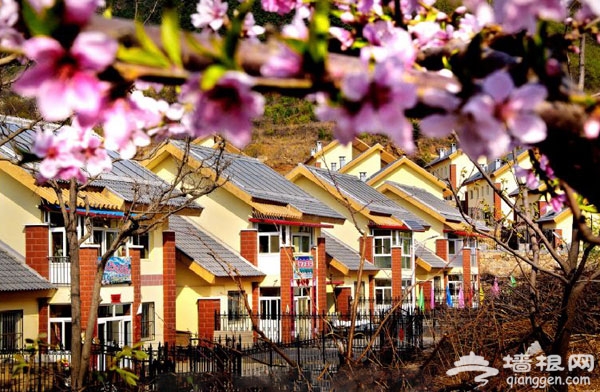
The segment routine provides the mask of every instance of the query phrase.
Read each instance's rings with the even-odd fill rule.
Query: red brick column
[[[30,266],[46,279],[50,279],[49,272],[49,230],[46,224],[40,225],[26,225],[25,230],[26,251],[25,252],[26,263]]]
[[[420,287],[424,288],[423,289],[423,293],[424,299],[425,309],[431,309],[431,290],[433,282],[429,280],[421,283],[420,282]]]
[[[553,237],[553,242],[552,242],[555,248],[557,248],[563,243],[562,234],[563,234],[562,229],[554,229],[554,233],[557,235]]]
[[[340,319],[348,320],[351,313],[350,298],[351,298],[352,290],[350,287],[341,287],[335,289],[336,303],[337,306],[335,310],[340,314]]]
[[[251,308],[253,321],[258,327],[259,320],[258,315],[259,317],[260,308],[259,301],[260,291],[259,282],[252,282],[252,295],[251,302],[252,310]],[[253,336],[256,343],[258,336],[258,332],[254,331]]]
[[[44,334],[48,337],[47,342],[50,343],[50,335],[48,334],[49,322],[49,306],[47,298],[38,298],[38,335]]]
[[[324,237],[319,237],[317,240],[316,259],[315,257],[316,263],[314,273],[316,273],[316,284],[317,296],[316,300],[317,314],[321,314],[327,311],[326,274],[327,276],[326,253],[326,243]]]
[[[216,298],[201,298],[197,300],[198,322],[198,336],[201,343],[210,344],[214,341],[214,331],[220,329],[220,319],[215,320],[215,316],[220,317],[220,299]]]
[[[282,341],[285,343],[291,342],[293,338],[292,334],[293,324],[291,319],[294,310],[291,284],[293,276],[293,271],[292,267],[293,263],[293,247],[282,247],[280,250],[280,268],[281,290],[281,311],[283,316],[281,322]]]
[[[402,249],[399,247],[391,247],[391,254],[392,262],[391,260],[392,290],[392,300],[394,304],[402,300]]]
[[[369,281],[368,279],[369,289],[369,300],[370,298],[369,304],[370,312],[371,314],[375,314],[375,306],[374,308],[375,302],[375,279],[373,275],[369,275]]]
[[[463,260],[462,258],[463,276],[463,289],[465,301],[465,307],[470,307],[472,303],[472,299],[475,294],[472,289],[471,280],[471,266],[470,261],[471,249],[467,248],[463,248],[462,252]]]
[[[359,240],[360,251],[360,255],[362,255],[363,249],[364,247],[364,256],[367,261],[372,262],[374,261],[373,241],[373,237],[371,236],[367,236],[365,242],[364,238],[366,237],[360,237]]]
[[[240,255],[246,259],[255,266],[258,266],[258,235],[257,230],[253,229],[249,229],[245,230],[240,230]]]
[[[501,199],[498,193],[494,192],[493,195],[494,199],[494,219],[497,221],[501,219],[502,218]],[[495,185],[496,189],[501,190],[502,188],[502,184],[500,183],[496,183]]]
[[[436,242],[436,255],[438,256],[447,262],[448,260],[448,240],[444,239],[437,239]]]
[[[131,282],[133,286],[133,309],[132,307],[133,315],[133,335],[132,339],[134,343],[141,341],[141,313],[138,315],[138,310],[141,306],[141,264],[140,249],[133,248],[129,248],[129,255],[131,259]]]
[[[168,343],[174,345],[176,342],[176,263],[175,237],[175,233],[171,231],[163,231],[163,301],[164,313],[163,317],[164,325],[164,343]]]
[[[454,189],[458,189],[457,178],[457,169],[455,164],[451,164],[450,166],[449,164],[449,181],[453,188]]]
[[[80,287],[81,309],[81,316],[82,328],[85,328],[90,312],[95,277],[97,270],[99,251],[98,246],[85,246],[80,248],[79,252],[80,272]],[[97,319],[97,314],[93,317]]]

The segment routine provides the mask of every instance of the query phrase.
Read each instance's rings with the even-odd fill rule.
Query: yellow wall
[[[438,185],[434,183],[421,172],[403,163],[400,167],[375,183],[370,185],[376,188],[386,181],[391,181],[416,187],[423,189],[435,195],[436,197],[443,198],[443,190]]]
[[[23,310],[23,344],[26,344],[24,339],[36,339],[38,336],[38,325],[39,321],[37,296],[40,293],[30,292],[20,292],[18,293],[3,293],[0,297],[0,312],[4,311],[19,310]]]
[[[337,169],[339,169],[339,156],[345,156],[345,161],[346,163],[350,162],[353,158],[353,147],[351,142],[345,145],[339,144],[336,145],[319,157],[318,161],[322,168],[331,168],[331,163],[336,163]]]
[[[164,315],[163,286],[141,286],[141,302],[154,302],[155,312],[154,325],[155,323],[155,335],[154,340],[149,341],[145,340],[143,343],[164,342],[164,324],[162,315]],[[138,310],[139,309],[132,309],[133,315],[134,318]]]
[[[13,179],[4,172],[0,172],[0,199],[0,222],[10,222],[10,224],[0,224],[0,239],[23,256],[25,255],[25,241],[24,228],[26,224],[35,224],[41,222],[42,213],[37,207],[40,203],[40,198],[31,191]]]
[[[356,175],[354,176],[360,177],[360,172],[365,172],[367,178],[380,170],[381,170],[381,158],[379,150],[374,150],[370,155],[365,157],[361,157],[361,161],[357,164],[347,171],[343,171],[346,174]]]

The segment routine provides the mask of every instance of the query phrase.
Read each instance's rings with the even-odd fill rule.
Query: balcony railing
[[[70,275],[71,267],[70,258],[67,256],[56,256],[52,257],[49,257],[49,269],[50,283],[58,285],[70,285],[70,281],[71,279]]]

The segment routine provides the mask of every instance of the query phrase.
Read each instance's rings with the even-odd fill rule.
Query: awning
[[[87,209],[79,207],[75,210],[77,215],[85,215],[93,217],[123,218],[126,214],[122,211],[118,211],[102,209],[90,208]],[[57,205],[45,205],[46,209],[54,211],[59,211],[60,207]]]
[[[302,219],[302,213],[294,208],[288,205],[280,205],[257,202],[252,201],[250,204],[255,211],[259,214],[263,216],[273,218],[296,219]]]

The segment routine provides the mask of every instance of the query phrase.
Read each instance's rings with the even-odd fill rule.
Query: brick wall
[[[436,255],[443,259],[443,260],[448,261],[448,241],[445,239],[437,239],[436,242]]]
[[[130,248],[129,251],[129,255],[131,258],[131,277],[133,288],[133,295],[134,293],[132,313],[133,311],[133,342],[137,342],[141,340],[141,314],[138,314],[138,309],[141,305],[141,264],[140,249]]]
[[[202,298],[197,301],[198,321],[198,336],[201,342],[207,343],[214,341],[214,331],[220,329],[220,325],[215,325],[215,314],[220,315],[220,299],[216,298]]]
[[[365,242],[365,237],[361,237],[359,238],[360,250],[362,256],[363,247],[364,249],[364,255],[365,259],[371,262],[375,261],[374,260],[373,254],[373,237],[371,236],[367,236]]]
[[[338,287],[340,288],[335,288],[334,292],[337,306],[335,311],[340,312],[343,319],[347,319],[351,312],[350,300],[352,292],[352,289],[349,287]]]
[[[327,275],[326,250],[326,245],[325,238],[321,237],[317,239],[316,259],[316,267],[314,271],[317,275],[316,277],[317,303],[317,313],[319,314],[327,310],[326,276]]]
[[[497,221],[501,219],[502,217],[501,199],[498,193],[494,192],[493,194],[494,198],[494,219]],[[495,183],[495,186],[497,190],[501,190],[502,188],[502,184],[500,183]]]
[[[164,337],[163,339],[165,343],[176,344],[176,260],[175,237],[175,233],[170,231],[163,231],[163,291],[164,313],[163,317],[164,325]]]
[[[293,312],[293,303],[291,289],[291,283],[293,276],[293,271],[292,267],[293,261],[293,247],[282,247],[280,250],[280,268],[281,290],[281,310],[284,314]],[[292,341],[292,323],[290,317],[285,317],[282,321],[282,341],[288,343]]]
[[[465,302],[465,307],[470,307],[472,302],[473,295],[476,294],[472,292],[471,271],[471,267],[470,260],[471,250],[468,248],[464,248],[462,252],[463,260],[462,258],[463,276],[463,286]]]
[[[431,299],[432,295],[431,291],[433,282],[430,280],[421,283],[420,285],[423,289],[423,293],[424,299],[425,309],[431,309]]]
[[[26,263],[41,275],[47,279],[49,279],[49,231],[48,226],[44,224],[45,225],[27,225],[25,228],[26,252],[25,253]]]
[[[48,334],[49,310],[48,298],[38,298],[38,335],[45,334],[47,336],[51,336]]]
[[[88,317],[89,317],[93,291],[94,282],[97,270],[99,252],[99,248],[94,246],[89,247],[83,247],[79,249],[80,275],[80,287],[81,309],[81,317],[82,327],[85,328],[87,324]]]
[[[240,255],[246,259],[255,266],[259,265],[258,264],[258,235],[257,230],[250,229],[248,230],[242,230],[240,233]]]
[[[392,262],[391,260],[392,290],[392,299],[394,304],[401,299],[402,295],[402,249],[399,247],[391,247],[391,254]]]

